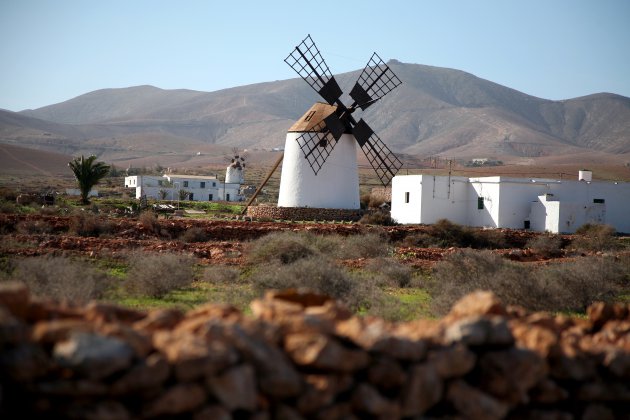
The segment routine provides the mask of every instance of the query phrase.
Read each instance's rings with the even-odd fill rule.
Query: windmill
[[[246,165],[245,160],[245,156],[239,153],[239,150],[237,148],[233,149],[232,148],[233,156],[227,159],[230,163],[226,170],[226,176],[225,183],[235,183],[242,184],[244,180],[244,170]]]
[[[358,144],[383,185],[387,186],[403,164],[363,119],[356,120],[352,114],[359,109],[363,111],[401,84],[400,80],[375,52],[372,56],[349,93],[352,103],[348,107],[340,100],[343,93],[312,39],[309,34],[284,60],[327,102],[314,104],[287,132],[278,203],[278,207],[306,207],[356,209],[360,207],[356,145]]]

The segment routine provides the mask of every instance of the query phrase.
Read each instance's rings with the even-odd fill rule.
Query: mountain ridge
[[[483,156],[529,158],[594,152],[630,156],[630,98],[615,94],[602,92],[558,101],[538,98],[458,70],[390,60],[390,67],[404,83],[361,115],[384,141],[396,152],[416,155],[467,158]],[[319,97],[302,79],[296,78],[235,87],[209,92],[181,89],[167,90],[148,85],[96,90],[60,103],[21,112],[0,111],[0,141],[19,143],[33,147],[44,147],[66,153],[96,153],[113,160],[125,159],[125,153],[147,155],[179,151],[188,153],[205,145],[257,148],[281,147],[284,143],[285,132]],[[348,92],[359,74],[359,70],[335,75],[344,92]]]

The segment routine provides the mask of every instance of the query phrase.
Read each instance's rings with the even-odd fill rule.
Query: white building
[[[135,197],[138,199],[143,196],[154,199],[179,200],[180,196],[180,190],[186,191],[188,201],[242,201],[243,197],[239,193],[241,182],[233,183],[227,183],[219,181],[215,175],[209,176],[179,175],[167,174],[160,176],[155,176],[141,175],[125,177],[125,187],[131,188],[135,188],[136,192]],[[239,177],[239,182],[243,179]]]
[[[471,226],[520,229],[524,228],[541,231],[572,233],[584,223],[600,223],[612,225],[618,232],[630,232],[630,183],[592,181],[590,172],[581,172],[580,180],[530,179],[510,178],[500,176],[476,178],[423,175],[395,176],[392,182],[392,204],[391,215],[397,222],[407,224],[417,223],[430,224],[440,219],[448,219],[455,223]]]

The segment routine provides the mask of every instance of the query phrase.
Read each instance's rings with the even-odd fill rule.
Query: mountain
[[[537,98],[457,70],[391,61],[387,63],[404,83],[365,112],[365,120],[394,151],[412,155],[461,158],[488,157],[498,158],[572,156],[630,156],[630,98],[608,93],[602,93],[560,101]],[[286,131],[319,97],[302,79],[290,79],[209,92],[185,90],[164,90],[149,86],[98,90],[61,103],[18,113],[0,110],[0,142],[58,151],[69,154],[93,153],[108,161],[124,161],[149,156],[158,160],[210,150],[214,147],[269,148],[283,146]],[[335,76],[347,93],[360,73],[356,71]]]

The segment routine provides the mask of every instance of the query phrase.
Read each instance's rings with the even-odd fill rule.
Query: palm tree
[[[89,204],[88,195],[91,189],[102,179],[108,174],[110,167],[102,162],[95,162],[96,156],[93,155],[86,158],[82,155],[67,164],[72,170],[77,180],[81,194],[81,200],[83,204]]]

